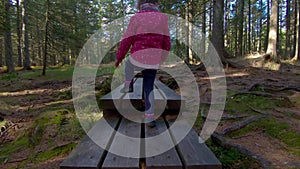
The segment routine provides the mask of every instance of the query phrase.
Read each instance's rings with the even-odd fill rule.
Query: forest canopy
[[[0,4],[0,67],[6,66],[8,72],[13,72],[16,67],[22,67],[27,70],[34,66],[49,66],[70,64],[74,64],[78,56],[81,49],[89,37],[104,25],[116,19],[131,15],[137,12],[135,0],[67,0],[63,1],[55,0],[2,0]],[[201,29],[203,34],[211,41],[218,51],[223,63],[226,63],[226,58],[231,57],[240,57],[251,54],[257,53],[261,55],[267,54],[272,60],[277,62],[281,59],[289,59],[298,60],[299,56],[299,35],[300,29],[299,25],[300,19],[299,15],[300,0],[285,0],[281,1],[275,0],[235,0],[231,1],[227,0],[222,1],[212,0],[160,0],[160,8],[162,12],[183,18],[189,21],[186,32],[187,34],[187,42],[192,43],[189,39],[193,37],[193,32],[190,28],[191,24]],[[191,63],[196,63],[200,61],[191,50],[175,38],[173,41],[172,51],[177,55]],[[109,62],[114,60],[116,47],[105,58],[104,62]],[[202,49],[206,46],[198,46]]]

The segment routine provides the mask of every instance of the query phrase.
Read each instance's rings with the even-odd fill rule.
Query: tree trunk
[[[244,25],[244,8],[245,4],[244,2],[246,1],[242,0],[239,0],[238,3],[239,3],[239,7],[238,22],[238,29],[239,27],[238,34],[238,56],[243,56],[243,41]]]
[[[266,53],[270,55],[270,58],[272,61],[279,62],[279,59],[277,53],[277,45],[278,27],[278,0],[272,0],[272,4],[270,20],[270,27],[269,36],[267,52]]]
[[[248,51],[246,52],[251,53],[252,49],[252,43],[251,42],[252,40],[251,37],[252,39],[251,35],[253,36],[256,34],[252,33],[250,32],[252,32],[251,15],[251,0],[248,0]],[[253,44],[254,47],[256,45],[254,44]]]
[[[212,29],[213,15],[213,10],[209,10],[209,39],[213,38],[212,37],[212,31],[213,27]],[[213,0],[211,0],[210,3],[210,8],[212,8],[214,3],[213,4]]]
[[[5,8],[4,25],[5,28],[4,33],[4,38],[5,44],[4,42],[5,52],[5,59],[7,68],[7,72],[9,72],[10,73],[15,71],[14,67],[13,58],[13,51],[11,35],[11,24],[10,8],[11,4],[10,0],[6,0],[5,4]]]
[[[192,42],[192,38],[193,34],[192,29],[192,23],[191,25],[192,19],[193,17],[191,11],[192,13],[192,0],[188,0],[190,1],[187,1],[186,12],[185,20],[187,21],[186,26],[186,33],[187,37],[186,35],[187,41],[186,40],[187,45],[186,48],[187,62],[191,64],[193,64],[193,55],[192,51],[190,47]]]
[[[0,36],[0,67],[3,67],[3,40]]]
[[[296,41],[297,31],[298,30],[297,26],[298,18],[297,20],[298,8],[297,1],[295,0],[293,2],[293,27],[290,29],[292,29],[291,33],[292,31],[291,44],[292,44],[291,47],[291,52],[290,56],[291,58],[295,56],[296,49],[296,45],[297,39]]]
[[[38,20],[36,20],[36,28],[37,32],[36,30],[37,36],[37,41],[38,45],[37,43],[38,49],[38,58],[36,62],[35,63],[35,64],[40,65],[42,65],[43,55],[42,57],[43,53],[42,55],[43,51],[43,47],[42,40],[43,42],[42,38],[38,23]]]
[[[45,76],[46,74],[47,61],[48,49],[48,42],[49,44],[48,39],[49,25],[49,21],[50,5],[50,0],[47,0],[47,5],[46,3],[47,7],[46,13],[45,28],[45,40],[44,49],[43,64],[43,68],[42,75]]]
[[[200,53],[201,57],[205,58],[206,40],[206,36],[205,38],[206,32],[206,14],[208,14],[204,11],[206,11],[206,2],[204,1],[202,9],[203,10],[202,19],[202,33],[203,37],[201,38],[201,42]]]
[[[285,52],[285,57],[288,58],[290,58],[291,53],[290,52],[290,46],[291,48],[290,44],[291,46],[290,41],[290,34],[291,36],[290,31],[290,0],[286,0],[286,46],[285,50],[284,54]]]
[[[264,51],[266,52],[268,48],[269,33],[270,31],[270,0],[267,0],[267,24],[266,22],[267,27],[266,34],[265,32],[266,38],[265,36]]]
[[[231,51],[232,49],[231,41],[230,36],[230,31],[231,15],[230,17],[231,13],[231,10],[230,5],[231,7],[230,2],[231,4],[230,0],[226,0],[225,4],[226,4],[225,12],[226,12],[225,28],[224,29],[226,34],[225,35],[226,42],[225,43],[226,46],[225,47]],[[205,24],[206,20],[203,19],[205,21],[203,21]],[[205,17],[205,14],[204,15]]]
[[[224,1],[222,0],[214,0],[213,3],[213,27],[211,43],[213,44],[221,60],[223,64],[227,63],[227,62],[224,56],[224,37],[223,33],[224,28],[223,25],[224,5]]]
[[[238,54],[238,48],[239,50],[238,45],[238,26],[239,28],[238,23],[238,19],[236,19],[234,25],[234,54],[237,58]],[[236,15],[238,15],[238,8],[239,7],[235,6],[235,10],[234,8]]]
[[[300,57],[300,11],[298,8],[297,16],[297,21],[298,19],[297,23],[298,31],[297,30],[296,42],[295,55],[293,59],[294,61],[298,61]],[[298,7],[300,6],[300,0],[298,0]]]
[[[28,5],[28,0],[25,0],[23,1],[24,5],[24,70],[31,70],[30,64],[31,65],[30,61],[29,46],[30,45],[29,42],[29,33],[28,16],[28,10],[29,12]]]
[[[262,43],[263,35],[263,14],[264,13],[260,12],[259,28],[259,49],[258,47],[259,52],[262,52],[262,48],[263,42]],[[262,12],[263,10],[263,0],[260,0],[260,8]]]
[[[17,17],[17,35],[18,39],[17,37],[18,45],[18,66],[21,67],[22,67],[22,39],[21,41],[22,37],[22,28],[21,15],[22,11],[21,13],[20,2],[20,0],[16,0],[17,14],[16,13]]]

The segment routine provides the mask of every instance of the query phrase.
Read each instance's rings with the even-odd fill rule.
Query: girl
[[[126,31],[124,34],[117,53],[115,66],[118,67],[131,47],[130,53],[131,53],[125,64],[125,79],[124,88],[120,91],[125,93],[133,91],[132,83],[132,79],[134,74],[134,70],[138,70],[142,72],[143,78],[143,86],[145,105],[145,121],[148,127],[155,127],[156,125],[154,111],[154,98],[153,89],[155,77],[160,64],[166,60],[171,44],[170,39],[170,35],[168,25],[168,20],[167,16],[159,12],[158,4],[158,0],[138,0],[137,9],[138,9],[138,13],[131,17],[130,22]]]

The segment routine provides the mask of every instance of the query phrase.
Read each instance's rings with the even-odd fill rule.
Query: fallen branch
[[[248,90],[248,91],[252,91],[256,88],[261,86],[261,88],[262,86],[265,92],[265,90],[267,91],[278,92],[288,90],[300,91],[300,86],[286,86],[282,85],[282,86],[272,86],[264,84],[258,83],[254,83],[256,84],[251,85],[249,89]],[[285,87],[281,87],[283,86],[284,86]]]
[[[242,115],[240,116],[222,116],[222,119],[225,120],[231,120],[242,119],[249,116],[245,115]]]
[[[243,121],[236,124],[225,129],[221,132],[221,136],[222,134],[223,136],[234,132],[246,127],[248,125],[263,118],[267,117],[267,115],[260,115],[262,116],[257,116],[251,117]]]
[[[219,134],[215,132],[211,137],[211,138],[214,143],[226,148],[234,150],[257,161],[265,168],[267,168],[271,166],[271,163],[267,160],[260,156],[252,152],[246,148],[240,145],[232,143],[227,140]]]
[[[263,133],[264,132],[262,129],[262,131],[254,133],[252,133],[240,136],[234,137],[231,138],[233,139],[241,139],[242,138],[254,136],[254,135]]]
[[[13,163],[20,162],[24,161],[28,159],[29,158],[25,157],[23,158],[12,160],[10,160],[6,163]]]
[[[256,109],[253,107],[249,105],[247,105],[251,110],[257,113],[264,115],[269,115],[271,114],[258,109]]]

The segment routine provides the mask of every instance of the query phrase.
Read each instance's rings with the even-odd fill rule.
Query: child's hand
[[[117,60],[115,63],[116,68],[118,68],[121,63],[121,61]]]

